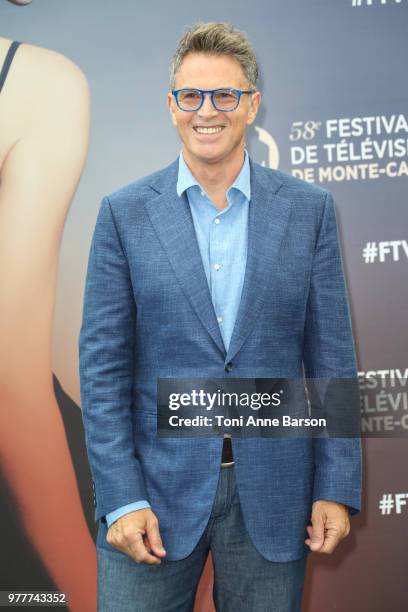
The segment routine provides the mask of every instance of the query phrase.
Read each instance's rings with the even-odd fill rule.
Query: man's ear
[[[247,122],[248,125],[252,124],[256,117],[259,107],[261,103],[261,92],[257,91],[255,93],[251,94],[250,93],[251,98],[250,107],[248,111]]]
[[[173,96],[170,91],[167,95],[167,103],[168,107],[171,117],[173,125],[177,126],[177,122],[176,118],[175,109],[174,96]]]

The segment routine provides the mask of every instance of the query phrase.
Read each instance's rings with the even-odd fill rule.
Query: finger
[[[312,515],[312,525],[311,534],[309,531],[310,539],[310,549],[313,551],[317,551],[323,546],[325,538],[324,531],[324,523],[323,516],[319,514]]]
[[[331,534],[329,532],[326,536],[323,546],[320,548],[318,552],[321,553],[331,554],[335,549],[339,542],[341,538],[339,533],[335,533]]]
[[[151,544],[147,535],[146,534],[143,538],[145,546],[149,553],[153,553],[154,555]]]
[[[150,545],[152,551],[155,554],[162,557],[166,555],[166,552],[163,546],[161,538],[157,519],[149,521],[146,526],[146,536]]]
[[[310,540],[312,533],[312,526],[308,525],[306,528],[309,537],[305,540],[305,545],[306,543],[309,547],[310,546],[311,538]]]
[[[143,539],[142,534],[135,534],[132,539],[128,546],[128,550],[127,554],[133,558],[137,563],[156,564],[160,564],[161,560],[157,556],[150,554],[145,545]]]

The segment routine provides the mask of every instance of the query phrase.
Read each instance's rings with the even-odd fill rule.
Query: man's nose
[[[197,111],[200,116],[207,117],[211,117],[217,115],[218,113],[217,109],[215,109],[212,103],[210,94],[204,94],[204,100],[202,105],[200,109]]]

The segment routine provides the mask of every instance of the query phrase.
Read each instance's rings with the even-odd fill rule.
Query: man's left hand
[[[350,531],[350,525],[348,507],[342,504],[325,500],[318,500],[313,503],[311,521],[312,525],[306,527],[309,537],[304,542],[309,546],[311,551],[322,553],[331,554],[334,550],[340,541],[348,535]]]

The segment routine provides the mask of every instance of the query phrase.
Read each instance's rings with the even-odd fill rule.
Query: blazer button
[[[226,372],[231,372],[233,368],[234,367],[232,362],[228,362],[225,366],[225,368],[224,368]]]

